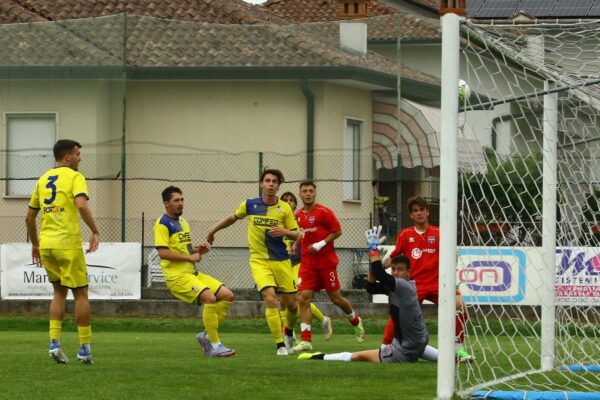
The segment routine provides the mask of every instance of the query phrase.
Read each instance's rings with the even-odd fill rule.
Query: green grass
[[[56,365],[48,356],[47,320],[43,317],[13,317],[0,317],[0,342],[3,346],[0,361],[1,390],[0,399],[29,399],[40,396],[45,400],[58,399],[211,399],[308,399],[312,398],[335,399],[382,399],[394,397],[400,399],[431,399],[435,397],[436,379],[436,367],[435,363],[421,362],[414,364],[376,364],[309,361],[298,361],[295,356],[279,357],[275,355],[275,348],[263,319],[243,319],[226,321],[223,326],[221,337],[225,344],[236,349],[238,353],[235,357],[224,359],[205,358],[194,338],[200,326],[197,320],[169,318],[95,318],[93,325],[93,348],[95,365],[80,365],[74,360],[78,342],[73,321],[67,318],[63,327],[63,347],[73,363],[67,365]],[[355,351],[379,347],[384,320],[369,320],[366,327],[368,335],[365,343],[357,344],[345,320],[335,320],[334,325],[334,338],[326,343],[317,329],[314,335],[315,349],[326,352]]]

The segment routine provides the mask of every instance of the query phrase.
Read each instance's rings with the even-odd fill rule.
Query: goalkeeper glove
[[[370,252],[378,251],[378,246],[385,241],[386,237],[381,235],[382,227],[380,224],[378,227],[374,227],[370,229],[365,232],[365,236],[367,241],[367,245]]]

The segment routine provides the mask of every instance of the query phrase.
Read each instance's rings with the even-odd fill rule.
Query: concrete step
[[[148,288],[142,288],[141,299],[158,300],[171,300],[175,299],[166,286],[157,286],[155,285]],[[365,290],[359,289],[348,289],[341,291],[342,295],[349,300],[352,304],[359,303],[371,303],[371,297]],[[262,301],[261,295],[254,289],[231,289],[235,295],[237,301]],[[318,293],[314,293],[313,300],[316,302],[330,302],[324,290]]]
[[[93,315],[106,316],[150,316],[173,317],[190,317],[201,318],[201,308],[196,305],[187,304],[179,300],[94,300],[90,301]],[[47,314],[50,302],[49,300],[0,300],[0,314]],[[265,317],[264,303],[260,301],[240,301],[236,300],[229,312],[229,316],[233,318]],[[363,317],[382,317],[388,314],[388,304],[361,303],[357,302],[353,304],[356,311]],[[334,318],[340,318],[344,315],[337,307],[330,302],[316,303],[323,313]],[[73,314],[74,309],[73,302],[69,300],[67,304],[67,313]]]

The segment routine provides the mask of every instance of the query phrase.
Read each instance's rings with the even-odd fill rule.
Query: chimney
[[[343,50],[348,51],[362,57],[367,56],[367,27],[366,23],[350,22],[340,22],[339,28],[340,36],[340,45]]]
[[[466,0],[439,0],[440,2],[439,7],[439,11],[440,17],[448,13],[453,13],[459,16],[465,17],[467,16],[466,7]]]
[[[363,18],[367,16],[367,0],[337,0],[338,6],[338,17],[340,20],[344,19],[348,19]]]

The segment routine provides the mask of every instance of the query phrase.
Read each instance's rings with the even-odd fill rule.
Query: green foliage
[[[493,149],[486,148],[485,152],[488,163],[486,174],[463,173],[462,178],[462,184],[459,190],[459,196],[472,203],[471,210],[476,210],[485,221],[505,222],[516,221],[533,222],[536,215],[541,214],[542,204],[542,158],[540,154],[536,154],[502,159],[497,156]]]

